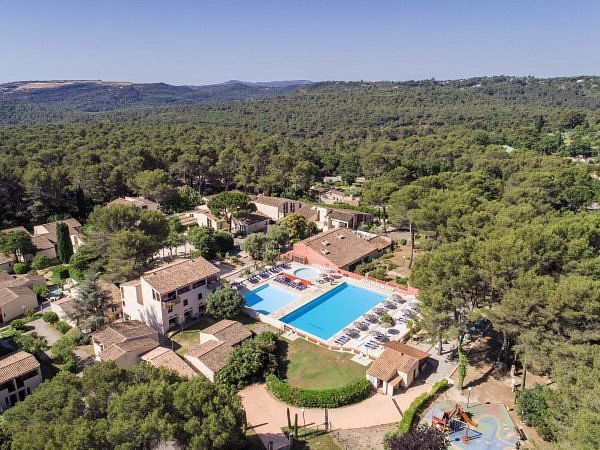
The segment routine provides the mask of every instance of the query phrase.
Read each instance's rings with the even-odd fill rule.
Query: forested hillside
[[[448,82],[366,83],[317,83],[274,98],[199,105],[130,109],[94,114],[61,110],[0,97],[6,123],[22,124],[0,128],[0,226],[30,225],[58,217],[74,216],[85,222],[93,207],[125,194],[139,194],[160,202],[167,212],[190,207],[183,197],[231,189],[305,199],[313,182],[324,175],[339,175],[347,184],[364,175],[363,198],[367,205],[388,207],[390,224],[410,227],[418,232],[424,256],[416,260],[411,282],[419,288],[424,318],[420,324],[432,339],[464,338],[470,322],[483,314],[503,336],[506,360],[551,377],[554,383],[531,393],[535,406],[529,417],[543,437],[565,448],[600,448],[598,379],[600,326],[600,213],[594,205],[600,198],[597,158],[600,145],[600,77],[548,79],[497,77]],[[109,264],[145,268],[153,253],[136,255],[130,240],[118,240],[105,254]],[[92,229],[103,213],[98,209],[89,219]],[[75,255],[85,259],[86,247]],[[162,245],[158,238],[152,238],[153,245]],[[144,264],[130,264],[137,257]]]
[[[17,82],[0,85],[0,95],[30,103],[44,105],[52,105],[79,111],[92,112],[107,111],[126,108],[149,107],[216,102],[233,102],[256,98],[279,95],[292,91],[304,82],[263,85],[234,82],[215,85],[197,86],[175,86],[163,83],[148,83],[144,84],[88,81],[65,81],[63,82]],[[4,120],[9,124],[18,122]],[[50,120],[58,118],[50,116]]]

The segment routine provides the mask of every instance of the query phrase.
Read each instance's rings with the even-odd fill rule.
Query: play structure
[[[473,428],[477,428],[478,424],[472,420],[469,416],[459,404],[457,404],[452,408],[442,410],[435,408],[432,410],[431,426],[443,432],[454,433],[465,429],[465,434],[462,440],[466,443],[469,438],[468,434],[469,426]],[[464,426],[466,423],[467,427]]]
[[[468,409],[457,403],[438,402],[430,409],[423,419],[422,423],[427,424],[447,434],[452,448],[458,450],[505,450],[514,449],[519,437],[515,431],[515,427],[505,406],[501,404],[483,403],[471,405]]]

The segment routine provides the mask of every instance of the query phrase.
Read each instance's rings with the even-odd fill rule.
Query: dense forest
[[[528,419],[544,437],[562,447],[600,448],[599,342],[600,336],[600,214],[595,207],[600,199],[597,159],[600,143],[600,77],[542,79],[509,77],[494,77],[445,82],[431,81],[396,83],[319,83],[303,86],[282,96],[242,101],[117,110],[95,114],[0,97],[4,127],[0,129],[0,226],[5,227],[38,223],[56,217],[74,216],[84,221],[95,206],[125,194],[139,194],[160,201],[167,210],[176,211],[187,206],[181,192],[212,193],[230,189],[304,198],[315,180],[326,175],[339,175],[348,183],[366,176],[362,192],[365,204],[388,207],[390,223],[415,229],[426,254],[415,261],[411,282],[420,289],[424,316],[422,325],[436,342],[451,336],[463,340],[470,322],[483,314],[503,336],[505,358],[552,379],[553,384],[529,393],[537,406]],[[98,209],[90,216],[89,227],[97,232],[106,221]],[[157,225],[148,217],[149,230]]]

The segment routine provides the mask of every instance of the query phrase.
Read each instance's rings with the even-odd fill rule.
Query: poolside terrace
[[[419,314],[418,302],[414,294],[399,291],[383,283],[378,283],[365,277],[355,276],[350,277],[346,273],[315,265],[309,266],[294,262],[272,268],[268,268],[259,274],[236,280],[232,286],[245,295],[268,284],[295,294],[294,300],[267,314],[262,314],[247,306],[246,311],[252,316],[285,331],[287,337],[293,339],[301,337],[332,350],[355,353],[357,362],[367,365],[383,352],[383,344],[391,340],[401,340],[408,331],[407,322]],[[382,301],[329,338],[325,340],[283,322],[280,319],[335,288],[343,283],[352,285],[375,292],[383,296]],[[381,321],[381,317],[385,312],[396,321],[393,326]],[[316,277],[309,279],[299,278],[295,273],[314,273]],[[298,272],[299,269],[311,269]]]

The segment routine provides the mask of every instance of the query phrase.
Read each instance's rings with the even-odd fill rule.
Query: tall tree
[[[4,232],[0,232],[0,253],[9,254],[14,254],[17,258],[22,260],[25,255],[36,254],[36,249],[32,242],[30,234],[24,231],[14,230],[15,231]]]
[[[207,205],[211,212],[216,215],[227,219],[229,232],[232,230],[232,222],[233,218],[241,218],[253,211],[255,208],[247,194],[241,192],[231,191],[225,191],[218,194],[209,201]]]
[[[85,330],[89,329],[93,331],[104,325],[106,318],[105,311],[113,304],[113,299],[108,291],[102,289],[98,273],[90,272],[78,287],[78,292],[72,302],[73,313],[73,317],[81,328]]]
[[[56,235],[57,239],[56,250],[59,261],[65,264],[68,263],[70,259],[73,254],[73,248],[72,243],[70,237],[70,232],[68,226],[63,222],[56,222]]]

